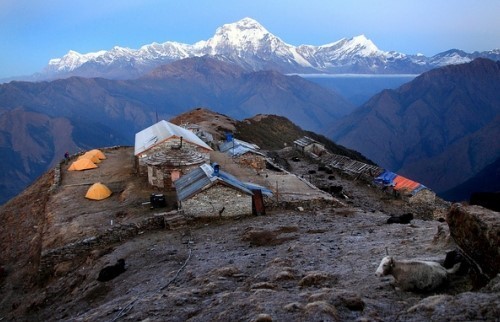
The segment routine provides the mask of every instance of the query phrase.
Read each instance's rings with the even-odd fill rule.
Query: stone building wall
[[[324,146],[321,144],[317,143],[313,143],[308,145],[303,148],[303,152],[308,153],[312,153],[317,156],[319,156],[323,154],[326,151]]]
[[[147,166],[144,161],[144,156],[151,155],[160,152],[167,152],[173,149],[180,147],[181,142],[180,138],[171,138],[152,147],[140,155],[136,156],[138,160],[137,164],[138,168],[137,170],[140,176],[147,176],[148,172]],[[182,149],[192,150],[197,151],[203,154],[206,160],[210,160],[210,151],[204,148],[190,142],[183,140],[182,145]]]
[[[412,203],[426,203],[430,204],[435,202],[435,197],[436,197],[435,193],[427,189],[423,189],[414,195],[409,198],[409,202]]]
[[[252,215],[252,196],[222,184],[216,184],[186,200],[182,201],[181,208],[184,212],[185,215],[197,218],[202,217],[232,217],[242,215]]]
[[[177,171],[179,172],[181,176],[187,174],[192,170],[200,167],[200,164],[197,164],[175,167],[168,164],[162,164],[164,165],[153,166],[147,165],[148,177],[148,181],[150,185],[163,189],[168,190],[175,190],[171,176],[172,172]]]
[[[234,157],[235,162],[243,166],[249,167],[254,169],[258,171],[264,170],[266,167],[266,161],[264,157],[262,156],[250,153],[247,153],[242,155],[235,158]]]

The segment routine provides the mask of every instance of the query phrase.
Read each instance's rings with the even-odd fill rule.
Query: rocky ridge
[[[416,206],[373,188],[369,183],[335,171],[328,174],[318,162],[289,148],[275,151],[274,159],[287,166],[290,172],[319,186],[327,184],[342,187],[342,194],[333,195],[335,201],[276,204],[265,216],[178,222],[161,221],[164,225],[146,224],[148,218],[171,218],[172,214],[161,214],[141,207],[139,202],[151,192],[146,183],[132,174],[126,148],[105,150],[111,163],[98,174],[101,179],[113,182],[114,197],[102,204],[77,197],[86,189],[75,181],[82,175],[90,181],[92,174],[69,174],[62,165],[60,175],[55,170],[48,173],[22,194],[1,208],[2,224],[0,240],[3,251],[0,263],[4,271],[0,280],[1,293],[6,295],[0,302],[0,318],[7,320],[101,321],[118,320],[184,321],[225,320],[277,321],[286,320],[377,320],[381,321],[462,320],[495,320],[500,312],[499,280],[494,277],[485,288],[475,289],[468,274],[452,277],[448,286],[431,293],[405,292],[394,288],[391,278],[378,279],[373,274],[386,251],[399,258],[417,258],[443,262],[447,250],[456,248],[446,223],[436,220],[445,216],[449,205],[441,201],[431,204]],[[40,275],[40,258],[63,245],[92,246],[82,254],[71,249],[66,259],[57,262],[50,274]],[[97,282],[98,271],[106,265],[115,263],[119,258],[125,258],[127,271],[108,282]],[[385,224],[389,215],[412,212],[416,217],[409,225]],[[80,234],[91,229],[101,231],[106,236],[122,236],[116,240],[88,239]],[[108,226],[111,217],[117,227]]]

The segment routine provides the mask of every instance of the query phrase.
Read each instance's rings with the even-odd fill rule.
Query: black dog
[[[466,259],[461,253],[461,252],[457,250],[453,250],[446,253],[446,257],[442,266],[448,269],[451,268],[458,263],[460,263],[460,265],[459,270],[455,273],[458,275],[464,275],[469,271],[470,265]]]
[[[414,218],[412,213],[405,213],[407,214],[399,215],[391,215],[389,219],[388,217],[387,224],[399,223],[400,224],[408,224]]]
[[[115,265],[106,266],[101,270],[97,279],[98,281],[103,282],[113,279],[122,273],[125,272],[125,260],[123,259],[119,259]]]

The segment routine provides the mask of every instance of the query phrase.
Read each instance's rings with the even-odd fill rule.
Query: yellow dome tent
[[[101,160],[95,155],[93,155],[88,152],[86,152],[86,153],[78,157],[78,159],[82,159],[85,158],[91,160],[92,162],[97,164],[101,162]]]
[[[68,169],[70,171],[80,171],[84,170],[97,168],[97,165],[93,163],[90,159],[86,158],[82,158],[73,162]]]
[[[112,193],[110,189],[102,183],[98,182],[98,183],[93,184],[88,190],[85,196],[87,198],[93,200],[102,200],[108,198]]]
[[[85,154],[89,153],[88,154],[97,156],[100,160],[102,160],[106,159],[106,157],[104,153],[102,151],[98,149],[94,149],[89,151]]]

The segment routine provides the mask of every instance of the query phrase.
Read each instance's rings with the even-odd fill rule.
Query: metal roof
[[[186,200],[197,193],[209,187],[214,184],[219,183],[225,184],[243,192],[249,195],[253,195],[253,193],[240,181],[235,177],[223,171],[219,171],[218,175],[214,174],[214,170],[209,164],[205,164],[197,168],[182,176],[174,182],[177,193],[177,199],[180,201]]]
[[[252,151],[254,151],[246,147],[240,146],[235,146],[234,148],[230,148],[227,152],[230,156],[234,157],[236,156],[240,156],[248,152]]]
[[[258,154],[264,156],[263,153],[256,151],[260,149],[257,145],[244,141],[237,139],[233,139],[230,141],[226,141],[219,145],[219,150],[222,152],[227,152],[230,156],[235,157],[240,156],[248,152]]]
[[[152,147],[170,138],[174,137],[183,138],[183,140],[199,146],[208,150],[212,150],[209,146],[194,133],[186,129],[166,121],[163,120],[135,134],[135,145],[134,154],[137,155],[142,153]]]
[[[248,182],[243,182],[244,185],[250,190],[261,190],[262,194],[267,195],[265,196],[271,197],[273,194],[271,190],[267,188],[254,183]]]
[[[251,153],[265,157],[265,154],[262,153],[258,151],[241,146],[237,146],[234,148],[232,148],[227,151],[227,155],[228,154],[232,157],[238,157],[247,153]]]
[[[303,137],[298,139],[294,141],[294,144],[304,147],[309,145],[312,144],[316,143],[317,144],[322,144],[307,136],[305,136]]]
[[[409,192],[414,195],[418,192],[424,189],[428,189],[427,187],[419,183],[409,179],[387,170],[384,171],[384,172],[374,179],[374,181],[380,183],[384,185],[393,186],[393,190],[405,190]]]
[[[234,147],[234,148],[238,147],[242,147],[246,148],[250,150],[258,150],[261,148],[260,147],[256,145],[242,140],[236,139],[233,138],[233,140],[224,142],[223,143],[219,145],[219,149],[221,152],[225,152]]]
[[[180,201],[184,200],[190,197],[200,191],[204,188],[210,185],[212,182],[203,169],[199,167],[182,176],[178,179],[174,181],[174,185],[176,189],[177,195],[177,199]]]

